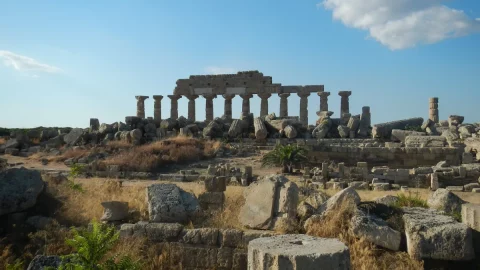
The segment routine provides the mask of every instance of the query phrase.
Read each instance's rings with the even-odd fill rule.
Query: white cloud
[[[228,67],[222,67],[212,66],[208,66],[210,67],[206,67],[204,70],[206,73],[215,75],[222,74],[230,74],[237,73],[237,69]]]
[[[447,0],[343,0],[325,0],[318,5],[333,11],[333,18],[340,21],[347,26],[359,29],[368,30],[371,37],[393,50],[405,49],[421,44],[432,44],[446,39],[459,37],[468,35],[473,33],[480,32],[480,21],[469,17],[462,11],[453,9],[441,4]]]
[[[62,71],[61,69],[56,67],[41,63],[27,56],[19,55],[9,51],[0,50],[0,58],[3,58],[4,63],[7,67],[11,67],[18,71],[33,71],[51,73],[58,73]],[[34,75],[37,76],[39,75]]]

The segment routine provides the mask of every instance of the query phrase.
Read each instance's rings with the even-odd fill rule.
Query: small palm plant
[[[78,230],[72,227],[71,231],[73,235],[73,239],[67,239],[66,243],[75,249],[76,253],[62,257],[63,264],[59,269],[66,270],[103,270],[132,270],[141,269],[141,265],[128,257],[123,257],[118,259],[115,257],[109,258],[105,258],[106,255],[114,246],[119,237],[119,234],[113,226],[109,226],[93,221],[90,229]]]
[[[276,145],[275,149],[266,154],[262,158],[262,167],[271,166],[278,166],[283,167],[283,173],[291,173],[294,166],[299,164],[308,162],[307,156],[307,150],[297,145]]]

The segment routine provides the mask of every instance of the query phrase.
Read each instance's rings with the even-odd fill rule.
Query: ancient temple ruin
[[[328,111],[328,98],[329,92],[324,92],[324,85],[306,85],[282,86],[281,84],[272,82],[272,77],[263,75],[263,73],[256,71],[246,71],[235,74],[213,75],[193,75],[186,79],[181,79],[177,80],[175,89],[172,95],[168,95],[171,103],[171,109],[170,118],[174,119],[178,119],[178,100],[183,97],[188,98],[188,120],[193,121],[197,121],[195,113],[196,108],[195,101],[198,97],[202,96],[206,101],[206,121],[211,121],[214,117],[213,99],[219,96],[224,97],[224,115],[228,118],[232,118],[232,99],[238,95],[243,99],[242,104],[242,115],[250,114],[250,99],[256,94],[261,100],[260,116],[268,115],[269,107],[268,99],[273,95],[277,94],[280,98],[280,117],[288,117],[288,97],[292,94],[296,94],[300,97],[299,112],[299,116],[300,120],[304,125],[308,125],[308,98],[311,93],[318,93],[321,101],[320,111]],[[340,91],[341,101],[341,109],[342,113],[349,113],[349,97],[352,91]],[[161,101],[164,96],[158,95],[153,96],[155,101],[154,106],[154,120],[161,120]],[[137,96],[137,117],[145,118],[144,100],[149,97],[142,96]]]

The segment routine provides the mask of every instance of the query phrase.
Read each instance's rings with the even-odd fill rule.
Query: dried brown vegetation
[[[6,143],[6,139],[1,137],[0,138],[0,145],[2,145]]]
[[[119,165],[121,170],[126,171],[156,171],[162,164],[177,163],[184,163],[196,161],[212,157],[219,148],[221,143],[217,141],[207,141],[189,137],[179,136],[174,138],[163,140],[140,146],[136,146],[129,148],[125,148],[121,151],[115,153],[100,163],[100,166],[113,165]]]
[[[345,201],[335,209],[327,213],[322,221],[314,224],[307,228],[307,234],[319,237],[332,238],[338,238],[348,246],[350,251],[351,265],[353,269],[398,269],[402,270],[423,269],[423,263],[412,259],[406,252],[394,252],[381,249],[364,239],[355,237],[349,229],[350,220],[354,212],[355,206],[353,202],[349,201]]]

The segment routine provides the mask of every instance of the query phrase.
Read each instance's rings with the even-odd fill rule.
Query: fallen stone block
[[[476,188],[480,188],[480,184],[478,183],[469,183],[471,184],[464,185],[464,191],[470,192],[474,189]]]
[[[474,253],[471,229],[467,225],[456,222],[453,218],[433,209],[417,208],[402,208],[404,213],[403,218],[407,242],[407,251],[411,257],[418,260],[429,259],[460,261],[464,261],[471,260],[475,257]]]
[[[129,213],[128,202],[112,201],[105,201],[107,202],[102,202],[101,204],[104,208],[103,216],[101,217],[101,221],[120,221],[125,219],[128,218]]]
[[[461,210],[461,205],[465,202],[456,195],[450,191],[446,189],[441,189],[441,188],[436,190],[433,194],[431,194],[427,202],[429,207],[450,213],[459,213]]]
[[[401,239],[401,233],[389,227],[387,223],[383,220],[373,215],[368,215],[363,212],[359,210],[352,218],[350,223],[350,227],[355,236],[359,238],[364,238],[369,241],[378,246],[395,251],[399,250]]]
[[[187,221],[200,210],[198,201],[194,195],[183,190],[172,184],[155,184],[146,188],[146,192],[149,215],[152,222],[185,222]]]
[[[407,136],[426,136],[425,132],[421,132],[415,131],[405,130],[393,129],[392,132],[391,140],[396,142],[400,142],[405,143]]]
[[[270,237],[257,239],[250,242],[248,248],[248,269],[253,270],[282,269],[307,269],[305,270],[326,269],[337,270],[350,269],[350,258],[349,249],[343,243],[336,239],[319,238],[303,235],[281,235]]]
[[[464,192],[462,191],[464,191],[464,187],[462,186],[447,186],[446,189],[450,191]]]
[[[420,148],[429,147],[444,147],[447,145],[447,141],[445,137],[439,136],[416,136],[410,135],[406,137],[405,142],[406,147],[422,147]]]

